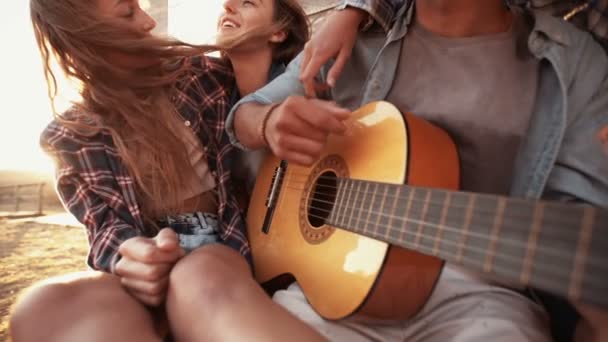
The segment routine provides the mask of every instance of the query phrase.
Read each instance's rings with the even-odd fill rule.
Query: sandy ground
[[[53,276],[86,269],[85,261],[87,248],[86,238],[82,227],[67,214],[56,214],[33,219],[22,219],[14,220],[0,219],[0,341],[8,341],[8,317],[9,311],[19,292],[35,282]]]

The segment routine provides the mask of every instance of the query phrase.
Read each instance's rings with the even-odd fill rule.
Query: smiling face
[[[261,32],[261,35],[254,34],[255,39],[249,39],[245,45],[249,48],[270,48],[269,43],[277,43],[283,41],[286,36],[285,32],[281,30],[274,31],[270,30],[274,22],[274,14],[275,10],[274,5],[275,0],[226,0],[223,4],[223,11],[218,19],[217,34],[217,42],[225,41],[251,33]],[[246,46],[239,46],[240,50]]]

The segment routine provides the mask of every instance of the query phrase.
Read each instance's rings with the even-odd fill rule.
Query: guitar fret
[[[416,188],[410,188],[408,191],[407,202],[405,212],[403,216],[403,223],[399,236],[399,241],[404,241],[404,234],[406,233],[408,224],[408,220],[413,200],[416,190]]]
[[[496,246],[498,241],[498,237],[503,223],[503,216],[506,205],[506,198],[499,198],[497,202],[497,208],[495,218],[490,237],[490,241],[488,247],[486,259],[484,265],[484,271],[489,272],[492,270],[493,265],[496,252]]]
[[[539,202],[535,208],[534,213],[531,230],[529,236],[527,244],[527,250],[523,265],[522,271],[520,277],[520,281],[524,284],[528,284],[529,282],[532,269],[532,262],[534,258],[538,241],[538,239],[542,226],[541,226],[543,218],[544,208],[545,204],[543,202]]]
[[[401,191],[402,187],[396,187],[396,191],[394,197],[392,208],[390,212],[389,221],[388,219],[386,238],[390,237],[389,236],[389,231],[391,231],[392,224],[393,220],[394,219],[398,201],[400,198]]]
[[[420,247],[420,241],[422,237],[422,234],[423,226],[425,223],[426,215],[428,208],[431,191],[427,189],[426,191],[426,195],[423,203],[423,207],[417,230],[414,244],[416,249]]]
[[[463,255],[465,246],[468,239],[468,235],[473,215],[474,207],[476,206],[477,194],[470,194],[469,202],[467,206],[465,220],[462,231],[461,238],[459,243],[458,250],[456,257],[456,261],[461,264],[463,260]]]
[[[351,193],[349,189],[351,184],[352,184],[352,180],[349,179],[346,183],[345,188],[345,193],[344,208],[342,212],[342,215],[340,223],[342,227],[343,226],[347,217],[347,213],[349,208],[349,204],[350,196]]]
[[[352,222],[354,215],[355,210],[359,211],[362,209],[360,205],[358,204],[358,200],[360,192],[360,182],[356,182],[357,184],[357,189],[355,192],[354,202],[352,208],[352,210],[349,216],[348,222],[348,226],[351,227],[352,227]],[[354,189],[354,184],[353,187]]]
[[[366,182],[365,184],[365,188],[363,193],[362,204],[368,203],[367,198],[367,197],[369,194],[369,183]],[[357,215],[356,222],[356,223],[359,227],[361,223],[361,216],[364,211],[364,205],[361,205],[360,209]]]
[[[378,215],[374,229],[373,236],[377,236],[381,234],[379,234],[379,230],[382,226],[381,227],[381,222],[384,215],[383,211],[387,193],[389,188],[385,185],[383,185],[384,191],[382,195],[382,197],[379,209],[377,211]]]
[[[583,278],[586,260],[588,256],[593,231],[594,211],[590,208],[585,208],[583,213],[580,236],[577,244],[573,270],[572,273],[568,293],[570,298],[576,300],[580,299]]]
[[[438,254],[441,242],[441,238],[443,233],[444,228],[451,199],[451,193],[447,192],[444,200],[441,215],[440,221],[438,225],[437,231],[433,248],[433,256]]]
[[[368,228],[370,221],[371,213],[373,212],[374,208],[374,204],[376,199],[376,195],[378,183],[373,183],[374,187],[373,191],[371,193],[372,201],[371,199],[370,205],[370,209],[369,209],[366,217],[365,224],[363,228],[363,231],[368,232]]]
[[[341,183],[339,194],[340,202],[339,200],[338,211],[337,209],[338,214],[335,222],[339,222],[343,219],[344,215],[346,209],[344,205],[345,194],[348,181],[347,179],[342,179],[340,183]]]
[[[354,186],[354,182],[353,180],[349,180],[348,187],[347,186],[348,195],[346,203],[346,208],[344,212],[343,222],[342,222],[345,227],[347,223],[346,221],[350,218],[350,214],[353,210],[353,206],[351,204],[352,196],[353,192],[352,190]]]
[[[498,279],[509,279],[525,285],[530,285],[583,302],[594,304],[596,294],[605,292],[608,286],[602,276],[608,269],[603,261],[608,255],[602,248],[608,241],[607,235],[598,233],[606,226],[607,214],[592,207],[587,208],[550,202],[536,202],[499,196],[400,185],[353,179],[339,179],[335,205],[331,212],[331,224],[355,233],[425,254],[432,255],[479,272],[489,273]]]

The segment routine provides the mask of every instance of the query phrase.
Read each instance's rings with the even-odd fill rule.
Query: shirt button
[[[185,126],[190,127],[191,126],[191,122],[188,120],[187,120],[184,122]]]

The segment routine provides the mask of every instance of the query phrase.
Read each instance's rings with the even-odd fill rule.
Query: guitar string
[[[438,230],[440,226],[431,223],[420,221],[414,219],[410,219],[397,216],[393,216],[385,214],[378,214],[382,216],[391,217],[400,221],[419,223],[419,224],[429,226],[435,226]],[[497,244],[504,242],[519,246],[527,249],[529,247],[528,244],[519,243],[515,241],[507,239],[502,238],[496,241]],[[559,258],[563,258],[559,250],[548,249],[541,244],[536,246],[536,250],[545,252],[549,250],[555,253],[548,253],[551,254],[555,254]],[[381,193],[379,194],[375,191],[355,191],[359,193],[363,193],[367,194],[372,193],[374,197],[381,196],[385,198],[402,198],[398,196],[385,195]],[[597,265],[591,265],[598,263],[592,256],[587,256],[585,267],[597,267]],[[476,237],[483,240],[492,240],[492,238],[485,237],[477,233],[471,232],[469,230],[468,235],[472,237]],[[462,234],[462,229],[454,228],[447,225],[442,228],[446,231],[458,232]],[[509,260],[519,260],[519,259],[500,254],[494,255],[494,259],[502,259],[509,258]],[[430,238],[436,241],[436,237],[432,237],[429,235],[422,232],[416,236],[420,236],[419,241],[425,238]],[[412,201],[416,201],[426,203],[433,203],[444,206],[444,202],[435,202],[427,200],[422,200],[412,199]],[[488,251],[487,249],[483,249],[475,248],[477,252],[482,253],[480,254],[485,255]],[[330,186],[321,184],[317,184],[317,186],[325,187],[335,189],[339,188],[335,186]],[[444,239],[443,244],[447,243],[451,245],[456,245],[458,242],[452,242]],[[286,177],[287,185],[295,184],[291,179]],[[337,193],[326,193],[323,195],[334,197]],[[290,187],[288,188],[299,190],[305,190],[302,188]],[[324,208],[316,208],[312,208],[323,211],[329,211]],[[350,209],[355,210],[355,207],[347,207],[343,209],[346,210]],[[574,256],[573,259],[566,261],[572,262],[576,261]],[[402,233],[415,234],[414,232],[408,232],[406,231]],[[323,217],[313,215],[321,219],[326,219]],[[326,203],[333,204],[332,202],[323,201]],[[520,215],[521,218],[526,218],[526,216]],[[469,206],[460,206],[463,208],[467,208]],[[364,211],[366,214],[372,211]],[[331,179],[336,180],[336,178],[330,177]],[[547,222],[546,217],[543,222]],[[564,272],[557,272],[557,274],[560,274]],[[478,196],[482,196],[485,194],[480,194]],[[352,193],[352,189],[348,191]],[[545,201],[545,203],[553,203],[549,202]],[[493,213],[495,211],[487,211]],[[543,241],[547,241],[547,239],[543,239]],[[569,280],[568,276],[565,277]],[[450,191],[446,189],[442,190]],[[322,193],[317,191],[316,193]],[[514,230],[508,230],[512,232]],[[302,182],[303,185],[305,182]],[[554,269],[553,272],[556,272]],[[577,251],[577,255],[579,254]]]
[[[488,199],[497,200],[503,198],[513,203],[529,204],[531,200],[487,193],[476,193],[467,191],[439,188],[426,187],[404,184],[398,184],[384,183],[373,181],[355,179],[324,177],[322,176],[317,179],[330,179],[336,181],[336,182],[341,181],[366,182],[374,186],[402,186],[409,191],[432,191],[450,193],[454,196],[462,195],[467,196],[476,196],[480,199]],[[573,210],[579,210],[582,205],[574,205],[556,201],[541,200],[537,200],[533,202],[542,202],[550,206],[561,207],[560,209],[576,208]],[[307,184],[308,180],[294,180],[294,177],[289,177],[284,180],[288,182],[288,184],[301,185]],[[331,189],[339,189],[339,187],[316,183],[315,185]],[[399,197],[389,195],[389,198]],[[438,202],[432,202],[434,203],[443,204]],[[348,191],[352,193],[354,191],[350,190]],[[595,208],[593,210],[601,211]],[[304,190],[304,187],[299,190]]]
[[[389,231],[402,233],[406,233],[419,237],[419,241],[425,238],[432,239],[435,244],[437,241],[437,237],[431,234],[422,232],[424,228],[419,229],[420,233],[406,230],[404,225],[398,228],[393,228],[387,225],[380,225],[369,220],[362,220],[357,218],[355,223],[363,223],[367,225],[371,224],[375,227],[386,229],[387,233],[383,235],[388,238],[390,235]],[[448,225],[441,225],[426,221],[396,216],[392,216],[393,220],[397,220],[403,224],[408,223],[413,223],[422,226],[430,227],[449,232],[458,233],[462,237],[464,230]],[[467,238],[473,237],[489,243],[496,239],[497,246],[500,243],[509,244],[527,250],[528,244],[504,237],[498,237],[495,239],[479,233],[467,231]],[[560,258],[564,258],[563,251],[549,246],[544,246],[538,243],[535,250]],[[606,266],[606,261],[602,258],[589,256],[585,259],[589,263],[596,263],[595,267],[602,266]],[[312,209],[325,212],[331,214],[332,211],[321,207],[307,206]],[[488,250],[481,247],[473,250],[483,255],[487,254]],[[392,218],[391,215],[381,214],[377,214],[379,223],[381,216]],[[452,241],[444,239],[438,243],[443,243],[442,241],[450,242],[452,244],[458,244],[461,242]],[[308,214],[314,217],[321,219],[327,219],[329,218],[312,214]],[[364,210],[360,211],[365,214],[374,213],[374,211]],[[603,271],[608,273],[608,268],[598,267]],[[543,239],[542,242],[553,241],[555,239]],[[344,211],[357,208],[351,207],[345,207]],[[347,219],[350,224],[353,219]],[[573,255],[572,263],[576,259]],[[376,233],[379,230],[375,229]]]
[[[546,225],[552,224],[551,237],[558,239],[572,239],[572,233],[578,234],[578,229],[580,226],[580,221],[566,223],[561,219],[544,216],[542,222]],[[507,215],[510,220],[502,222],[501,227],[510,227],[509,232],[520,233],[528,233],[530,230],[524,227],[531,224],[524,225],[533,218],[533,213],[529,216],[524,215],[512,214]],[[478,207],[474,210],[475,216],[480,214],[484,216],[482,220],[493,221],[486,224],[490,225],[494,225],[495,210],[483,210]],[[327,197],[338,197],[331,194],[316,191],[311,193],[315,197],[314,201],[332,206],[339,206],[338,202],[324,200],[317,198],[322,196]],[[363,209],[361,204],[365,202],[364,196],[373,192],[360,191],[357,193],[365,195],[356,197],[351,202],[352,197],[345,201],[352,204],[355,209],[359,208]],[[411,198],[410,201],[419,205],[430,204],[430,205],[443,208],[446,204],[443,202],[434,202],[430,200]],[[467,214],[465,210],[455,213],[452,211],[449,216],[451,220],[464,220]],[[373,193],[373,203],[378,203],[383,197],[388,199],[391,196]],[[600,236],[596,236],[601,245],[608,245],[608,236]],[[449,207],[457,209],[467,209],[472,206],[450,204]],[[596,221],[594,224],[594,235],[602,231],[598,228],[602,225]],[[304,189],[288,186],[284,186],[285,189],[300,191]],[[382,214],[391,217],[401,217],[388,214]],[[419,214],[420,208],[413,213]],[[387,205],[387,207],[393,207],[392,203]],[[390,198],[402,198],[394,196]],[[370,212],[375,213],[372,209]],[[359,197],[361,200],[356,199]]]
[[[582,214],[582,210],[591,210],[595,215],[595,219],[601,218],[599,214],[603,212],[593,207],[578,205],[567,204],[558,202],[544,201],[536,201],[545,204],[545,213],[547,209],[554,210],[574,210],[578,213]],[[363,194],[362,198],[370,194],[373,196],[374,200],[379,197],[394,200],[405,199],[405,196],[396,196],[388,194],[385,195],[374,190],[370,191],[349,189],[349,193]],[[559,230],[565,232],[571,232],[571,228],[564,228],[563,218],[558,218],[554,216],[544,216],[542,222],[547,225],[552,224],[556,227],[561,227],[553,230]],[[317,186],[334,190],[338,190],[334,192],[314,191],[310,194],[331,197],[337,197],[337,193],[341,187],[318,184]],[[437,201],[415,198],[412,196],[408,201],[415,203],[429,204],[442,207],[446,204],[442,201]],[[518,201],[519,199],[510,198],[505,196],[499,196],[488,194],[477,194],[469,193],[477,197],[478,202],[483,200],[485,196],[503,198],[510,202],[513,200]],[[495,210],[485,210],[479,207],[475,207],[475,213],[485,215],[491,219],[495,215]],[[307,189],[304,187],[300,187],[296,183],[286,180],[287,184],[283,187],[293,190],[301,191]],[[524,220],[528,220],[533,216],[533,211],[530,215],[526,215],[517,213],[508,215],[509,218],[515,218]],[[598,236],[593,238],[602,238],[603,234],[597,234],[598,230],[603,231],[602,227],[608,227],[608,225],[601,225],[596,222],[594,225],[594,231]],[[431,190],[441,191],[446,189],[411,188],[407,191],[414,191],[419,192]],[[450,208],[461,209],[467,209],[471,205],[464,205],[450,204]],[[530,201],[521,199],[524,204]],[[526,228],[520,231],[527,232]],[[576,223],[577,229],[580,224]],[[606,234],[605,238],[608,239],[608,234]],[[328,204],[333,202],[324,202]]]
[[[435,188],[404,184],[381,183],[381,182],[358,179],[339,178],[322,176],[317,179],[328,179],[337,181],[342,181],[365,182],[374,186],[402,186],[409,191],[432,191],[450,193],[454,196],[462,195],[467,196],[476,196],[480,199],[489,199],[496,200],[504,198],[513,203],[529,204],[532,200],[488,193],[476,193],[468,191],[457,190],[441,188]],[[557,201],[541,200],[536,200],[532,202],[542,202],[550,206],[561,207],[560,209],[576,208],[572,210],[579,210],[583,205],[569,204]],[[295,180],[293,176],[285,179],[290,184],[294,184],[303,185],[309,182],[306,180]],[[339,186],[333,186],[317,183],[315,185],[331,189],[339,189]],[[400,196],[394,196],[388,195],[387,198],[394,198]],[[438,202],[430,202],[433,203],[442,205],[444,203]],[[601,211],[597,208],[594,208],[595,211]],[[303,188],[299,188],[299,190],[305,190],[304,186]],[[354,191],[350,190],[348,191],[352,193]],[[288,176],[292,176],[291,172]]]
[[[541,269],[542,273],[537,272],[533,272],[532,279],[546,277],[548,282],[559,280],[569,283],[572,278],[568,275],[564,275],[563,269],[557,267],[555,263],[546,266]],[[509,262],[506,267],[498,265],[493,261],[490,269],[503,269],[515,274],[521,275],[521,268],[512,265],[519,261],[523,262],[522,258],[517,258],[505,253],[494,253],[493,260],[499,259]],[[599,291],[604,293],[608,285],[606,277],[599,277],[588,274],[583,279],[581,286],[585,289],[591,288],[593,290],[583,290],[587,292]],[[452,258],[459,259],[458,255],[448,252],[440,246],[446,245],[460,247],[460,242],[448,240],[443,240],[439,245],[438,251],[444,251],[439,253],[433,252],[434,247],[418,244],[418,246],[404,247],[409,249],[418,250],[425,249],[429,251],[428,253],[422,252],[422,253],[440,257],[442,252]],[[488,250],[472,246],[464,248],[461,257],[461,261],[451,261],[450,262],[465,265],[462,261],[467,260],[471,262],[477,261],[476,265],[479,265],[479,261],[483,261],[481,265],[476,267],[483,269],[485,273],[489,273],[484,270],[486,257],[481,260],[469,257],[464,253],[464,249],[486,255]],[[607,271],[598,266],[605,266],[605,261],[594,258],[586,258],[585,268],[589,269],[590,266],[594,266],[594,273],[606,274]],[[431,239],[436,243],[436,237],[421,232],[420,237],[421,242],[424,238]],[[404,230],[397,230],[402,235],[417,236],[415,232]],[[536,251],[545,251],[548,249],[537,245]],[[379,234],[376,238],[380,239],[388,236],[388,227],[386,235]],[[324,220],[326,218],[313,214],[308,215]],[[357,222],[369,223],[371,221],[361,220]],[[404,219],[402,220],[414,222],[417,220]],[[481,237],[482,240],[492,240],[490,239]],[[532,283],[537,283],[533,280]]]

